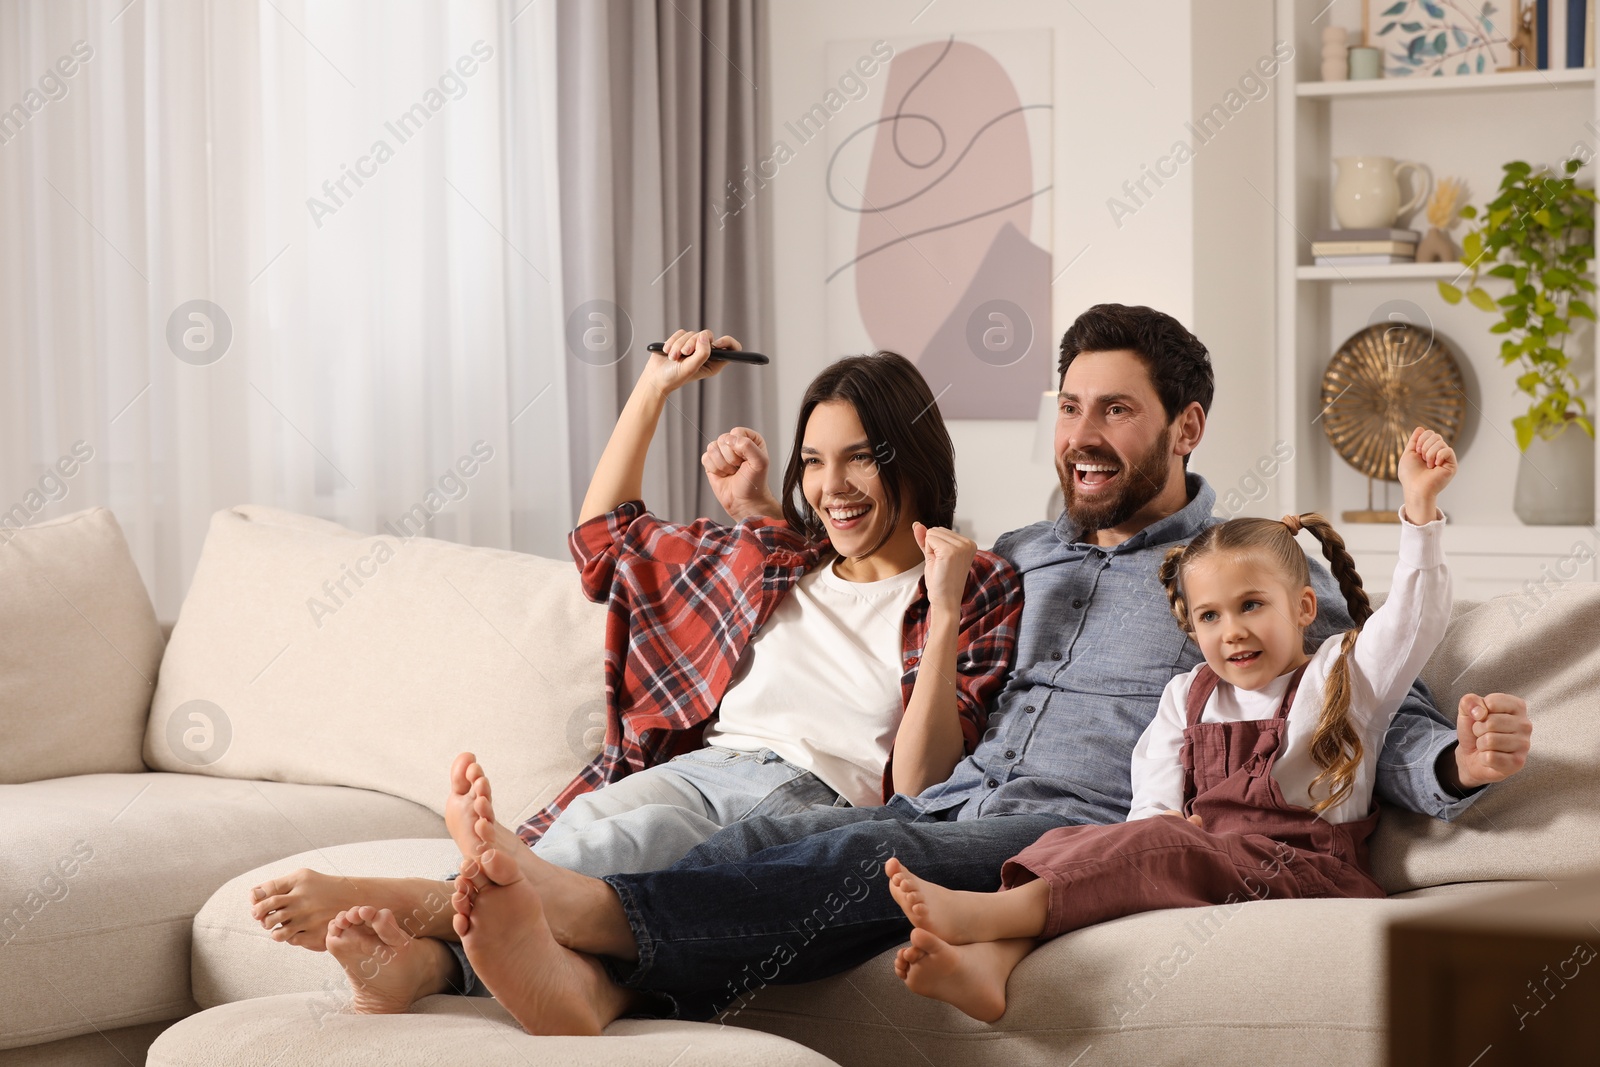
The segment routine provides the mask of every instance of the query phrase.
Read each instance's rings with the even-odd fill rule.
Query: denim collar
[[[1168,544],[1191,539],[1211,524],[1216,500],[1215,492],[1199,473],[1185,472],[1185,482],[1189,500],[1185,507],[1147,526],[1117,546],[1101,550],[1111,555],[1134,551],[1153,545]],[[1089,545],[1083,539],[1083,530],[1072,522],[1068,512],[1064,511],[1054,525],[1056,537],[1065,545]]]

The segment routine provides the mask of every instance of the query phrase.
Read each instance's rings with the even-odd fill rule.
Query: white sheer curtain
[[[0,193],[0,524],[39,520],[102,504],[118,515],[162,618],[174,618],[214,510],[247,501],[318,515],[367,532],[392,524],[463,542],[560,555],[571,520],[555,164],[554,9],[548,1],[397,3],[392,0],[113,0],[85,3],[26,0],[0,5]],[[66,478],[54,465],[79,442],[94,455]],[[224,320],[232,339],[218,359]]]

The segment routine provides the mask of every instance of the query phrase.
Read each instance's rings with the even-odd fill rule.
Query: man
[[[1067,510],[1060,520],[1008,533],[994,547],[1023,573],[1026,595],[1016,670],[992,710],[984,740],[944,783],[881,808],[831,809],[741,823],[719,833],[668,871],[592,879],[544,864],[494,821],[487,790],[477,799],[477,831],[490,849],[462,867],[454,923],[477,978],[533,1033],[596,1033],[620,1014],[643,1010],[704,1019],[769,983],[800,983],[843,971],[905,940],[910,927],[887,890],[882,864],[891,854],[924,877],[955,889],[995,891],[1002,862],[1055,826],[1121,822],[1131,801],[1130,756],[1169,679],[1198,663],[1199,654],[1169,615],[1155,572],[1165,551],[1213,523],[1214,492],[1185,466],[1202,436],[1214,384],[1205,347],[1171,317],[1147,308],[1100,304],[1081,315],[1062,340],[1060,407],[1055,446]],[[1390,803],[1449,820],[1464,810],[1482,788],[1522,768],[1532,732],[1522,700],[1501,694],[1463,697],[1458,729],[1435,710],[1419,684],[1397,717],[1378,767],[1378,792]],[[1317,640],[1351,625],[1327,570],[1313,566],[1321,613],[1311,636]],[[450,989],[455,976],[435,953],[427,970],[407,965],[394,974],[407,994]],[[728,493],[731,514],[777,508],[771,498],[741,500]]]

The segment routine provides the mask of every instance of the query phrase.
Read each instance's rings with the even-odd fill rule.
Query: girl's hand
[[[766,445],[760,434],[743,427],[737,427],[710,441],[702,458],[702,464],[715,497],[736,523],[757,516],[782,517],[781,507],[771,493],[766,480],[770,462]]]
[[[1418,426],[1413,432],[1399,461],[1399,477],[1405,496],[1405,515],[1414,524],[1421,525],[1434,521],[1437,516],[1436,502],[1439,493],[1453,478],[1457,469],[1457,455],[1440,434]]]
[[[726,336],[714,339],[710,330],[690,331],[680,329],[674,332],[665,343],[663,352],[650,354],[648,364],[640,380],[640,384],[649,388],[663,398],[690,382],[714,376],[728,365],[724,362],[711,360],[712,348],[717,347],[738,350],[742,347],[734,337]]]
[[[924,579],[931,608],[947,612],[959,619],[966,583],[977,548],[975,542],[946,528],[929,528],[917,521],[912,527],[918,546],[923,552],[926,564]]]
[[[1180,811],[1168,809],[1160,814],[1167,816],[1176,817],[1181,819],[1185,818],[1195,826],[1203,828],[1203,821],[1201,815],[1195,814],[1185,817]]]

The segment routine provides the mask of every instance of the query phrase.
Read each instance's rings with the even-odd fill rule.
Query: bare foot
[[[251,914],[275,940],[316,951],[323,951],[329,922],[348,909],[365,904],[394,911],[404,929],[413,936],[454,938],[448,899],[449,886],[444,882],[420,878],[353,878],[331,875],[303,868],[256,886],[250,890]]]
[[[1048,885],[1042,881],[1035,880],[1017,888],[996,893],[985,893],[951,890],[915,876],[895,857],[885,862],[891,894],[913,925],[934,934],[950,946],[1023,937],[1036,937],[1043,932],[1048,906]]]
[[[342,912],[327,925],[326,942],[329,953],[343,966],[353,993],[351,1009],[355,1014],[392,1014],[405,1012],[418,998],[447,991],[455,962],[441,941],[429,938],[413,939],[401,929],[390,910],[361,905]]]
[[[476,857],[482,848],[482,844],[472,828],[477,818],[473,805],[478,796],[488,796],[488,779],[472,753],[463,751],[453,760],[449,774],[450,782],[445,807],[445,819],[449,833],[464,858]]]
[[[991,1024],[1002,1017],[1006,1009],[1006,988],[1010,973],[1035,944],[1031,939],[1020,939],[953,946],[925,929],[913,929],[910,945],[899,950],[895,962],[896,972],[910,990],[925,997],[949,1003],[974,1019]]]
[[[597,960],[560,946],[550,931],[539,895],[510,856],[496,849],[486,849],[475,863],[466,864],[457,884],[455,928],[477,976],[529,1034],[595,1036],[629,1008],[631,994],[612,983]]]

